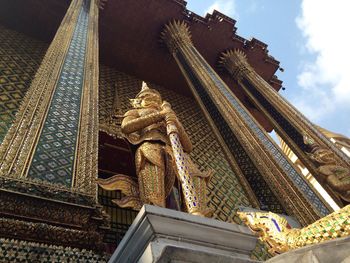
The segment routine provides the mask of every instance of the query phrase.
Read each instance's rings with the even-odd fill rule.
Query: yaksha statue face
[[[162,99],[160,93],[154,89],[150,89],[145,82],[143,82],[141,91],[137,94],[135,99],[131,100],[131,102],[134,108],[160,108],[162,103]]]

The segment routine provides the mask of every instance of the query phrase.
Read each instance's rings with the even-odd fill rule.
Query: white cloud
[[[210,13],[210,14],[215,10],[219,11],[224,14],[235,19],[239,18],[238,17],[238,14],[236,8],[235,0],[216,0],[206,9],[204,15],[208,13]]]
[[[309,117],[314,121],[319,121],[328,116],[329,117],[337,111],[340,115],[350,110],[350,36],[348,28],[350,24],[350,16],[348,12],[350,9],[350,1],[346,0],[335,0],[331,1],[319,0],[302,0],[302,12],[296,21],[304,36],[306,41],[306,48],[307,52],[316,56],[314,60],[303,61],[302,70],[298,77],[298,84],[303,89],[301,95],[295,98],[294,103],[298,107]]]

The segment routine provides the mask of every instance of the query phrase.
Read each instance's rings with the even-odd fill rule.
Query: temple
[[[22,260],[26,262],[107,262],[214,262],[220,258],[221,262],[292,262],[281,256],[306,260],[310,255],[321,262],[328,262],[320,253],[329,249],[325,244],[339,244],[339,261],[349,259],[349,237],[350,167],[350,139],[315,125],[278,93],[283,83],[275,75],[280,62],[268,53],[268,45],[255,38],[248,40],[236,34],[235,20],[217,11],[202,17],[188,10],[184,0],[140,0],[136,1],[108,0],[0,0],[0,261],[11,262]],[[279,135],[281,146],[268,134],[273,130]]]

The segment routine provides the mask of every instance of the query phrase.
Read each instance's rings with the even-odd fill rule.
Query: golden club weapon
[[[184,151],[181,143],[178,129],[176,125],[177,120],[175,114],[171,112],[171,105],[167,102],[163,100],[162,109],[168,109],[170,113],[166,114],[165,118],[166,122],[167,136],[168,134],[175,162],[178,176],[180,180],[185,201],[188,212],[191,214],[206,216],[208,211],[207,207],[201,207],[203,206],[200,201],[201,194],[199,193],[194,181],[194,178],[191,173],[190,166],[188,159]]]

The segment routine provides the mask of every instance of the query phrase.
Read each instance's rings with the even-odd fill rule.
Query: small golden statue
[[[137,146],[135,157],[136,171],[138,182],[137,184],[129,177],[125,175],[117,175],[105,180],[99,179],[99,185],[106,190],[121,190],[125,197],[120,200],[113,201],[123,207],[131,207],[138,210],[144,204],[150,204],[162,207],[166,207],[166,197],[173,191],[173,187],[176,177],[181,184],[182,192],[185,205],[185,210],[192,214],[208,216],[212,213],[207,206],[207,196],[206,192],[207,184],[211,176],[211,172],[205,173],[200,172],[198,168],[191,160],[188,154],[192,149],[192,144],[182,125],[168,102],[163,101],[159,92],[149,88],[144,81],[141,90],[131,101],[133,108],[125,113],[121,126],[121,130],[130,143]]]
[[[308,154],[313,163],[315,164],[319,173],[322,177],[325,182],[330,186],[330,188],[344,200],[347,202],[350,202],[350,172],[348,168],[342,166],[336,161],[335,154],[331,151],[327,149],[320,147],[309,135],[305,134],[303,135],[304,143],[309,146],[310,150]]]

